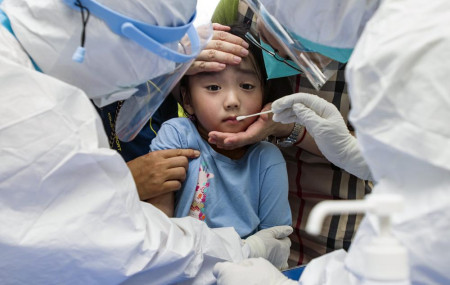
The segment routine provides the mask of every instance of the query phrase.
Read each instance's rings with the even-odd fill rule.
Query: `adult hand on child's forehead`
[[[193,75],[202,72],[211,72],[224,70],[227,64],[235,65],[240,63],[243,57],[248,55],[248,43],[240,37],[228,33],[230,27],[215,23],[213,25],[214,32],[212,38],[208,43],[206,47],[201,51],[199,55],[190,67],[186,73],[186,75]]]

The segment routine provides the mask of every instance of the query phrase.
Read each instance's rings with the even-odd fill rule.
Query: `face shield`
[[[121,114],[116,123],[118,137],[125,141],[131,140],[145,122],[166,98],[175,83],[179,80],[212,35],[211,23],[198,23],[194,26],[196,1],[172,0],[135,0],[131,1],[115,0],[63,0],[18,0],[4,2],[3,7],[11,22],[12,29],[21,44],[43,73],[47,74],[82,89],[97,106],[101,107],[120,100],[125,100]],[[83,41],[84,36],[84,59],[81,63],[71,60],[74,53]],[[155,86],[143,93],[143,86]],[[134,93],[140,99],[133,98],[127,102]],[[135,101],[136,106],[128,107]],[[129,126],[133,131],[125,131]],[[150,108],[147,104],[156,104]]]
[[[167,96],[185,73],[195,59],[199,52],[206,44],[211,37],[213,32],[211,23],[209,21],[205,23],[195,21],[193,26],[189,29],[187,35],[178,44],[180,52],[184,54],[195,55],[194,57],[185,62],[178,62],[175,59],[175,65],[173,71],[149,80],[137,88],[140,90],[124,102],[119,112],[115,128],[118,138],[123,141],[130,141],[135,137],[163,102]]]
[[[272,51],[268,46],[261,45],[263,50],[266,54],[266,59],[269,55],[275,60],[271,60],[271,68],[278,69],[283,68],[289,70],[293,75],[298,71],[304,74],[315,88],[319,90],[336,71],[341,63],[336,60],[316,52],[314,48],[309,47],[294,34],[283,27],[278,20],[273,17],[258,0],[245,0],[245,2],[254,13],[257,28],[261,39],[272,47]]]
[[[117,118],[115,129],[118,138],[123,141],[130,141],[137,135],[144,125],[159,107],[173,88],[190,66],[212,34],[211,26],[207,23],[197,23],[199,31],[194,27],[195,12],[187,24],[174,27],[170,27],[150,25],[121,15],[94,1],[83,1],[83,7],[79,6],[80,1],[64,0],[68,5],[77,10],[85,9],[104,21],[113,32],[137,43],[144,48],[166,60],[165,68],[160,68],[164,74],[142,81],[131,82],[128,86],[120,86],[124,90],[132,90],[132,95],[123,104]]]

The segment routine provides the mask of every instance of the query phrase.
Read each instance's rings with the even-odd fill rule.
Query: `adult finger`
[[[213,25],[213,30],[229,31],[232,28],[229,26],[223,25],[219,23],[215,23],[211,24]]]
[[[242,61],[242,57],[247,56],[249,52],[243,48],[236,48],[227,44],[222,43],[221,46],[222,50],[211,48],[213,49],[206,49],[201,52],[196,59],[196,61],[215,62],[234,65],[238,64]]]
[[[205,72],[216,72],[224,70],[226,66],[226,64],[218,62],[212,62],[198,61],[194,61],[191,65],[186,73],[186,75],[194,75],[198,73]]]
[[[214,131],[209,133],[209,137],[208,141],[211,143],[216,144],[217,147],[223,149],[227,150],[231,150],[245,145],[248,144],[248,140],[251,139],[245,132],[233,133],[225,133]]]
[[[159,150],[154,152],[158,152],[162,157],[167,158],[179,156],[184,156],[188,158],[196,158],[200,156],[200,151],[192,149],[168,149],[164,150]]]
[[[162,186],[161,193],[166,193],[176,191],[181,189],[182,184],[183,183],[177,180],[168,180],[170,181],[165,181]]]
[[[171,168],[182,167],[186,170],[187,170],[189,161],[188,162],[188,157],[182,155],[180,156],[175,156],[167,158],[166,161],[167,168]]]
[[[183,182],[186,178],[186,168],[184,167],[177,167],[169,169],[168,169],[165,174],[166,178],[166,181],[175,180]]]
[[[212,39],[206,45],[205,49],[213,49],[232,53],[237,55],[244,56],[248,55],[248,51],[249,45],[246,41],[236,36],[226,32],[216,32]]]
[[[222,31],[214,31],[213,33],[212,40],[217,40],[234,44],[247,48],[249,47],[249,44],[243,39],[226,31]]]

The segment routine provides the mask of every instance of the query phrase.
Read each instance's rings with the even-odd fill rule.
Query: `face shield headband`
[[[84,0],[80,1],[72,0],[63,0],[67,5],[76,10],[88,9],[89,13],[104,21],[113,32],[119,35],[129,39],[137,43],[148,50],[168,60],[180,63],[189,61],[197,57],[200,51],[199,41],[197,33],[191,33],[192,37],[190,39],[193,46],[192,53],[189,55],[175,51],[162,44],[179,41],[190,30],[194,29],[193,24],[196,14],[194,13],[189,22],[185,25],[175,27],[171,27],[150,25],[133,19],[120,14],[97,2],[92,0]],[[81,9],[78,3],[79,1],[82,5]]]
[[[150,25],[130,18],[120,14],[92,0],[63,0],[67,5],[81,12],[87,12],[104,21],[111,31],[118,35],[135,42],[146,49],[164,59],[174,62],[172,71],[132,86],[124,87],[124,91],[131,90],[133,95],[121,103],[121,107],[115,123],[115,130],[118,138],[122,141],[131,141],[135,137],[150,118],[159,107],[176,84],[184,74],[212,35],[212,28],[210,23],[202,23],[201,27],[194,27],[195,12],[186,25],[171,27]],[[177,50],[169,48],[167,44],[173,47],[173,43],[177,43]],[[79,56],[75,53],[74,57]]]
[[[297,40],[296,37],[289,33],[272,15],[268,13],[264,6],[257,0],[243,0],[255,14],[257,25],[259,32],[267,38],[273,38],[276,42],[277,47],[278,47],[287,54],[289,58],[293,61],[309,80],[315,89],[319,90],[336,71],[340,63],[332,59],[315,52],[313,52]],[[276,65],[280,66],[281,62],[276,63]],[[275,43],[269,43],[274,45]]]

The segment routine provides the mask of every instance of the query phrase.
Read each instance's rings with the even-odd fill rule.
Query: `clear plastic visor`
[[[303,45],[271,15],[266,10],[264,6],[257,0],[244,0],[248,5],[255,15],[257,28],[261,39],[272,47],[276,51],[277,55],[286,59],[290,59],[296,63],[301,71],[308,79],[314,87],[315,89],[319,90],[337,70],[340,63],[330,58],[309,50]]]
[[[133,140],[170,93],[191,65],[195,58],[188,61],[175,63],[175,69],[171,72],[149,80],[143,84],[137,87],[138,91],[129,98],[125,100],[119,112],[115,127],[116,134],[121,141],[127,142]],[[178,53],[190,54],[194,51],[204,48],[212,36],[212,24],[209,22],[195,24],[188,30],[188,34],[178,43]]]

